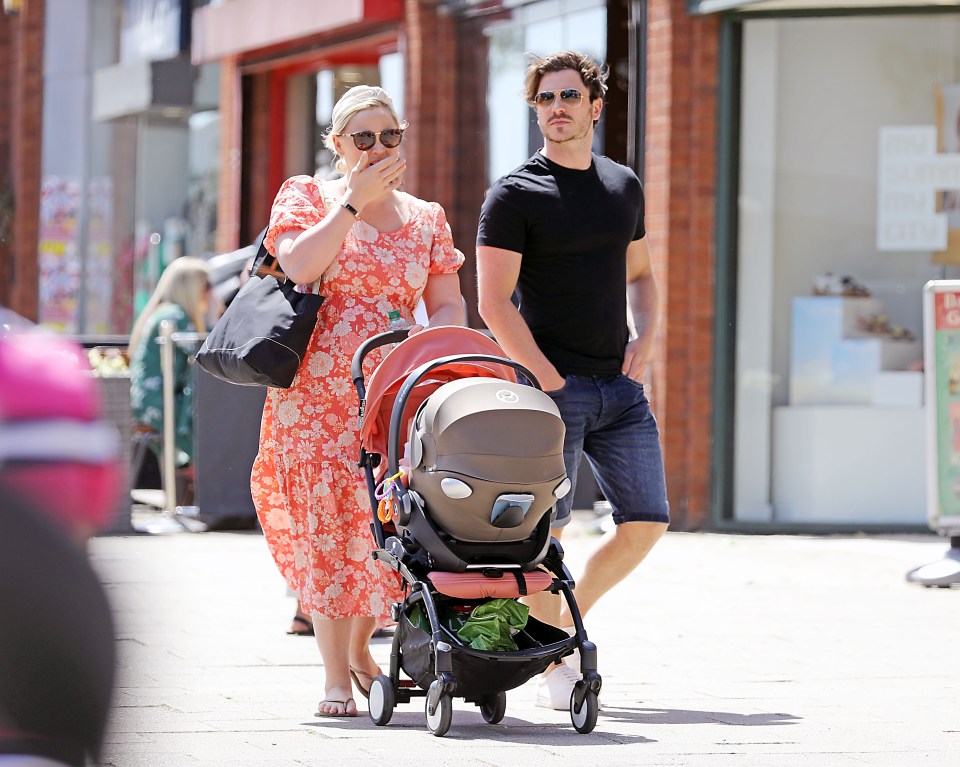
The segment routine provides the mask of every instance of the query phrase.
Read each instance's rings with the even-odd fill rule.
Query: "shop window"
[[[960,19],[941,15],[756,19],[743,21],[739,167],[733,516],[737,521],[857,525],[924,525],[926,510],[922,391],[922,287],[929,279],[959,278],[958,259],[927,249],[880,250],[877,231],[883,217],[878,205],[879,139],[883,127],[937,125],[937,91],[960,82]]]
[[[314,101],[310,145],[313,168],[309,170],[289,169],[288,175],[304,172],[313,173],[322,178],[333,178],[339,175],[334,166],[334,157],[324,144],[324,135],[331,125],[333,106],[346,90],[355,85],[378,85],[384,88],[391,97],[398,115],[404,117],[404,59],[400,52],[381,55],[376,64],[355,64],[317,71],[313,77],[314,86],[311,95]]]
[[[566,49],[578,50],[603,63],[606,55],[606,9],[604,3],[591,0],[546,0],[514,9],[507,20],[500,19],[485,30],[489,40],[489,71],[487,101],[489,140],[488,180],[490,184],[523,162],[542,146],[542,137],[537,127],[534,115],[522,96],[523,78],[527,63],[526,52],[542,55]],[[603,116],[595,133],[594,150],[603,153]]]
[[[216,252],[217,202],[218,198],[221,122],[219,110],[196,112],[188,120],[189,138],[188,161],[189,166],[186,209],[187,224],[185,250],[187,254],[207,255]]]

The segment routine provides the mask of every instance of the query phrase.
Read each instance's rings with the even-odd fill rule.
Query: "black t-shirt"
[[[626,249],[631,242],[644,237],[644,198],[641,183],[632,170],[596,153],[588,170],[571,169],[554,163],[538,152],[520,167],[496,181],[483,204],[478,231],[477,244],[522,253],[522,259],[517,288],[520,311],[541,351],[562,375],[613,375],[620,372],[628,336],[626,316]]]

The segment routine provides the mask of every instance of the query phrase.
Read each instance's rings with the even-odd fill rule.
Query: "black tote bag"
[[[237,385],[290,388],[309,343],[323,299],[320,295],[296,292],[294,282],[285,278],[263,244],[265,231],[259,237],[258,250],[249,278],[211,330],[196,357],[197,364],[215,377]]]

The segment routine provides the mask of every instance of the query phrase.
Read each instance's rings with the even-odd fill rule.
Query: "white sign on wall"
[[[904,127],[884,127],[880,128],[878,182],[877,246],[880,251],[939,251],[947,248],[948,216],[947,212],[937,212],[937,194],[942,191],[960,190],[960,154],[942,154],[937,152],[937,128],[932,126],[908,126]]]
[[[121,61],[126,63],[137,61],[158,61],[173,58],[189,48],[183,22],[190,20],[191,4],[185,0],[124,0],[121,16]]]

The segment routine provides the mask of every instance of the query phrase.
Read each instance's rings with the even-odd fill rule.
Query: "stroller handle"
[[[409,396],[415,385],[431,371],[449,364],[476,362],[494,363],[510,367],[524,376],[535,389],[542,390],[541,386],[532,372],[522,364],[506,358],[483,354],[461,354],[442,357],[425,363],[411,372],[404,381],[399,390],[391,414],[387,447],[388,472],[392,475],[399,471],[400,442],[400,430]]]
[[[360,345],[354,355],[351,365],[351,374],[352,380],[360,395],[360,399],[364,400],[364,382],[362,366],[365,358],[374,349],[390,344],[398,343],[406,339],[409,333],[409,327],[390,331],[370,337]]]

